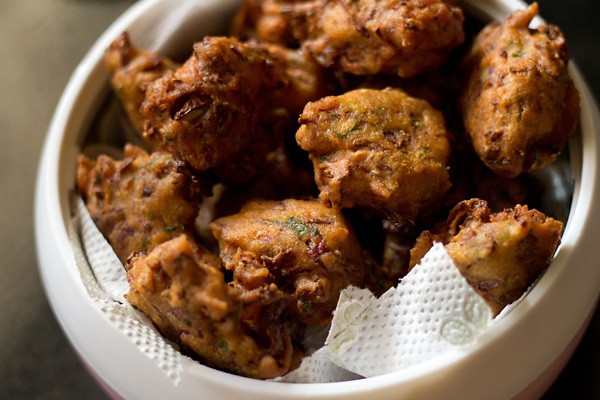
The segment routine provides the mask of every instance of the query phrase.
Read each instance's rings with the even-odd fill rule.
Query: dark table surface
[[[33,195],[37,165],[46,130],[62,90],[78,62],[101,32],[134,1],[128,0],[77,0],[15,1],[1,0],[0,5],[0,128],[1,142],[0,151],[0,288],[0,399],[103,399],[107,398],[82,366],[56,321],[48,304],[38,275],[33,234]],[[541,12],[545,19],[562,27],[569,42],[572,56],[590,85],[596,97],[600,97],[600,35],[599,31],[600,3],[596,0],[539,0]],[[544,399],[561,399],[565,398],[600,399],[600,312],[596,312],[589,329],[567,367],[546,395]]]

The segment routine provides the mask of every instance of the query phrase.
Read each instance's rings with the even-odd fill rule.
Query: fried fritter
[[[464,17],[461,9],[447,4],[440,0],[364,0],[360,1],[346,0],[326,0],[318,10],[307,17],[308,27],[308,36],[302,42],[302,48],[323,66],[338,68],[346,72],[359,75],[382,73],[396,74],[402,77],[412,77],[443,64],[450,52],[464,41],[463,23]]]
[[[396,74],[403,77],[412,77],[442,64],[450,52],[464,41],[463,23],[464,17],[461,9],[439,0],[411,0],[407,1],[393,0],[318,0],[310,1],[270,0],[262,1],[250,0],[245,2],[234,23],[234,33],[244,37],[253,37],[265,41],[280,43],[293,47],[299,44],[304,51],[325,67],[340,69],[346,72],[358,75],[382,73]]]
[[[155,152],[150,155],[137,147],[128,144],[125,148],[125,158],[117,162],[104,154],[94,161],[80,154],[77,175],[77,187],[85,202],[92,219],[109,242],[123,264],[133,252],[147,251],[160,244],[184,232],[188,233],[193,231],[193,224],[197,214],[201,191],[200,185],[182,161],[177,160],[168,152]]]
[[[262,379],[273,378],[285,374],[299,357],[299,350],[293,347],[289,324],[282,317],[286,309],[285,296],[275,288],[252,293],[239,294],[238,290],[226,283],[219,258],[196,244],[189,236],[181,235],[154,248],[152,252],[135,256],[131,261],[127,276],[131,288],[126,297],[130,302],[147,315],[166,337],[194,351],[209,365],[251,377]]]
[[[471,198],[473,199],[460,201],[450,211],[446,220],[435,225],[433,229],[423,231],[419,236],[410,252],[409,270],[416,266],[431,248],[434,242],[439,242],[445,245],[458,233],[463,225],[467,225],[472,219],[479,220],[489,220],[490,211],[486,201],[478,198]]]
[[[360,285],[363,279],[364,269],[360,246],[349,224],[341,213],[316,200],[285,200],[281,201],[253,201],[244,206],[240,213],[218,219],[209,226],[220,244],[220,253],[227,269],[233,271],[234,281],[243,288],[251,289],[273,283],[295,300],[290,312],[300,321],[307,324],[321,324],[330,321],[341,290],[349,285]]]
[[[162,147],[186,161],[198,172],[215,170],[221,179],[228,181],[240,181],[256,175],[268,153],[279,145],[278,133],[270,129],[269,123],[272,119],[268,93],[284,86],[285,75],[284,68],[271,57],[266,50],[224,37],[207,37],[194,45],[194,53],[177,71],[168,73],[148,87],[142,109],[142,114],[147,121],[145,135],[156,137]]]
[[[560,240],[562,229],[562,223],[534,209],[519,205],[497,213],[491,213],[485,201],[476,198],[459,203],[452,211],[446,223],[442,225],[434,232],[425,231],[420,237],[411,252],[411,268],[418,263],[435,241],[442,242],[457,267],[470,284],[486,301],[496,316],[506,306],[520,298],[530,286],[548,267]]]
[[[129,36],[125,31],[115,39],[105,53],[105,63],[108,70],[111,74],[111,85],[123,106],[136,131],[141,135],[143,134],[145,121],[141,114],[140,107],[144,100],[148,85],[160,78],[168,71],[173,71],[179,67],[176,63],[156,52],[152,52],[136,48],[132,44]],[[143,137],[150,148],[156,149],[159,145],[149,137]]]
[[[535,2],[527,10],[515,12],[502,23],[494,23],[486,27],[478,34],[470,51],[465,58],[464,63],[467,79],[460,101],[465,128],[480,159],[497,174],[504,177],[516,177],[522,172],[535,171],[555,160],[576,128],[579,114],[579,95],[568,72],[568,56],[566,42],[559,28],[553,25],[543,23],[535,30],[527,28],[539,10]]]
[[[306,17],[322,6],[323,0],[245,0],[234,17],[231,30],[232,34],[243,40],[254,39],[264,42],[280,44],[290,48],[299,48],[301,38],[307,37],[307,28]]]
[[[447,132],[442,115],[423,100],[412,98],[402,91],[395,89],[378,90],[358,89],[339,96],[331,96],[307,105],[300,119],[302,125],[295,136],[301,148],[309,152],[314,166],[315,180],[321,192],[320,197],[339,208],[348,208],[359,206],[377,210],[399,222],[414,222],[422,210],[435,202],[450,188],[447,166],[450,150]]]

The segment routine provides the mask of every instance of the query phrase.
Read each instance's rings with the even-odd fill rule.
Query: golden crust
[[[157,137],[162,147],[189,163],[196,171],[201,172],[216,169],[222,178],[237,181],[256,175],[258,166],[263,162],[268,152],[278,146],[278,141],[273,132],[265,128],[263,118],[269,113],[263,92],[277,87],[282,78],[281,69],[270,60],[266,51],[252,47],[233,39],[221,37],[207,37],[194,45],[194,53],[177,71],[168,73],[148,87],[142,109],[142,113],[147,122],[145,127],[146,135]]]
[[[521,297],[534,282],[548,267],[560,240],[562,229],[562,223],[534,209],[530,210],[527,206],[518,205],[497,213],[491,213],[485,201],[477,199],[460,202],[452,211],[446,223],[440,226],[433,232],[425,231],[419,238],[411,253],[411,266],[415,266],[435,241],[443,243],[454,263],[469,283],[486,301],[496,316],[506,306]]]
[[[247,0],[235,19],[233,32],[243,37],[251,37],[265,41],[281,43],[288,46],[298,46],[324,67],[338,69],[357,75],[384,73],[396,74],[402,77],[412,77],[442,64],[450,52],[464,41],[463,23],[464,17],[461,9],[440,0],[364,0],[360,1],[342,0],[315,0],[311,1],[269,0],[263,1]]]
[[[378,90],[368,89],[358,89],[339,96],[331,96],[307,105],[300,119],[302,125],[295,136],[300,147],[309,152],[314,166],[315,178],[321,192],[320,197],[338,207],[347,208],[361,206],[378,210],[398,220],[415,221],[420,212],[441,197],[450,187],[447,164],[450,151],[448,135],[442,115],[423,100],[412,98],[402,91],[395,89]]]
[[[579,95],[567,70],[568,57],[565,39],[557,26],[543,24],[534,30],[528,28],[529,23],[537,15],[538,9],[535,3],[526,10],[516,12],[500,24],[491,24],[480,32],[464,61],[467,79],[460,101],[465,128],[479,157],[490,168],[499,175],[512,178],[523,172],[535,171],[555,160],[576,128],[579,114]]]
[[[257,295],[252,302],[247,301],[248,295],[241,296],[236,289],[225,282],[220,259],[196,244],[189,236],[181,235],[156,247],[151,253],[132,258],[127,275],[131,288],[126,298],[148,316],[163,334],[197,353],[208,365],[260,379],[272,378],[285,374],[292,366],[292,362],[297,359],[299,350],[293,346],[289,325],[281,319],[285,306],[285,300],[282,293],[277,290],[264,291]]]
[[[143,137],[145,119],[141,114],[140,108],[145,98],[146,90],[149,85],[163,76],[168,71],[172,71],[178,68],[177,64],[156,52],[152,52],[136,48],[132,44],[129,36],[125,31],[114,40],[106,51],[104,57],[106,66],[111,75],[111,86],[121,102],[126,113],[139,135]],[[151,149],[157,149],[159,144],[150,137],[145,136],[144,140]]]
[[[364,269],[360,246],[349,224],[341,213],[315,200],[286,200],[280,201],[256,201],[248,203],[238,214],[217,219],[209,226],[220,244],[220,253],[227,269],[233,271],[234,279],[244,288],[255,288],[272,282],[291,296],[293,301],[291,313],[303,323],[318,324],[330,321],[341,290],[349,285],[361,285],[364,274]]]
[[[77,187],[84,199],[88,210],[95,223],[114,249],[119,258],[124,264],[131,253],[151,250],[155,246],[184,232],[192,232],[194,220],[198,213],[198,203],[200,195],[199,185],[185,165],[166,152],[155,152],[150,155],[140,148],[130,145],[126,145],[124,160],[116,161],[103,154],[94,161],[80,154],[77,175]]]

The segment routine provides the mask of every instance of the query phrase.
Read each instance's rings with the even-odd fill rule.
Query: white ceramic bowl
[[[600,186],[597,173],[599,148],[600,118],[596,106],[577,69],[571,64],[571,73],[581,94],[581,135],[570,142],[571,172],[575,182],[573,203],[562,241],[551,267],[524,301],[492,328],[482,334],[474,346],[453,351],[410,369],[377,377],[342,383],[320,384],[289,384],[252,380],[212,369],[184,357],[181,381],[176,386],[105,317],[91,301],[82,283],[68,238],[67,223],[70,217],[69,194],[75,182],[76,158],[84,136],[108,91],[108,77],[102,62],[103,52],[118,34],[127,29],[138,46],[176,53],[189,50],[192,42],[203,34],[215,33],[225,24],[238,1],[232,0],[142,0],[120,17],[97,41],[75,71],[62,96],[49,129],[39,169],[35,205],[35,228],[40,271],[47,294],[56,316],[69,339],[90,370],[113,396],[134,399],[196,398],[219,399],[243,398],[248,400],[325,398],[332,399],[402,399],[439,398],[482,399],[533,398],[539,396],[557,376],[575,347],[593,312],[600,289],[600,269],[594,267],[600,251],[597,240],[600,235]],[[470,13],[498,20],[526,4],[516,0],[470,0],[462,3]]]

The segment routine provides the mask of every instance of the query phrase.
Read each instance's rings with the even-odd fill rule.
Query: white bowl
[[[326,398],[347,400],[371,398],[386,399],[454,398],[479,399],[535,398],[543,392],[557,376],[577,344],[594,310],[600,289],[600,271],[595,264],[600,252],[597,240],[600,235],[600,187],[597,174],[599,148],[600,117],[593,99],[575,66],[571,65],[571,74],[581,94],[581,135],[570,142],[571,173],[575,183],[572,206],[562,241],[551,267],[523,302],[479,338],[474,346],[453,351],[409,369],[377,377],[348,382],[324,384],[290,384],[254,380],[211,369],[184,357],[180,383],[176,385],[106,318],[89,298],[74,260],[74,253],[68,238],[67,225],[70,218],[69,193],[75,182],[76,158],[83,138],[108,91],[108,77],[102,62],[103,53],[113,39],[125,29],[139,46],[175,53],[189,50],[191,43],[203,34],[215,33],[228,19],[238,1],[232,0],[142,0],[115,21],[93,46],[75,71],[62,96],[49,129],[38,173],[35,204],[35,224],[39,267],[48,298],[56,316],[69,339],[90,370],[113,396],[134,399],[195,398],[228,399],[242,397],[249,400]],[[478,15],[498,20],[526,4],[516,0],[471,0],[463,2],[466,9]]]

